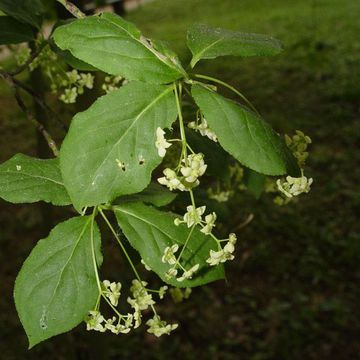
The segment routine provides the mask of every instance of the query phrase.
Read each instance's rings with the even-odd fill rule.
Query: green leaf
[[[86,111],[75,116],[73,120],[60,152],[60,162],[63,179],[75,207],[79,210],[83,207],[101,204],[113,200],[118,196],[136,193],[141,191],[149,184],[152,170],[161,163],[162,158],[158,156],[155,144],[157,127],[163,128],[170,127],[175,120],[177,114],[175,98],[171,87],[142,83],[133,82],[100,98]]]
[[[204,115],[207,121],[218,137],[219,142],[223,148],[236,158],[239,162],[253,170],[268,175],[278,175],[289,174],[293,176],[300,176],[300,170],[295,159],[284,142],[262,118],[249,110],[230,100],[223,97],[217,93],[210,90],[201,85],[194,85],[192,88],[192,94],[197,104]]]
[[[189,29],[187,35],[187,44],[193,55],[191,66],[194,67],[197,62],[202,59],[212,59],[221,56],[226,56],[228,55],[246,57],[255,56],[269,56],[279,54],[282,50],[282,46],[279,41],[269,36],[257,34],[237,32],[219,28],[215,28],[202,24],[196,24]]]
[[[31,25],[37,28],[40,28],[42,21],[42,16],[44,12],[44,8],[42,2],[39,0],[0,0],[0,10],[6,14],[20,21]]]
[[[29,41],[34,39],[34,35],[31,26],[20,22],[13,18],[8,16],[0,16],[0,45],[11,44],[16,44]]]
[[[266,177],[262,174],[256,172],[250,169],[245,169],[244,183],[249,191],[256,199],[260,198],[264,188],[265,182]]]
[[[198,263],[200,267],[193,279],[180,282],[174,279],[170,280],[166,279],[165,274],[170,267],[168,264],[164,264],[161,260],[165,247],[176,244],[180,245],[184,244],[190,230],[187,226],[183,224],[176,226],[174,224],[175,215],[170,213],[160,211],[150,206],[147,206],[141,203],[129,203],[121,205],[115,207],[115,214],[122,230],[132,246],[138,251],[145,262],[163,281],[174,286],[181,287],[192,287],[202,285],[220,279],[224,278],[224,270],[222,266],[216,267],[209,267],[205,260],[209,257],[209,249],[217,249],[217,243],[209,236],[204,235],[198,228],[194,230],[187,247],[183,254],[183,258],[182,265],[188,268]]]
[[[72,55],[70,51],[66,50],[62,50],[52,41],[50,41],[50,45],[52,50],[61,58],[62,58],[64,62],[71,66],[73,68],[82,71],[97,71],[98,69],[89,64],[78,59]]]
[[[153,47],[150,41],[143,37],[138,29],[131,23],[114,14],[105,13],[98,16],[94,16],[76,20],[66,25],[58,27],[55,31],[53,36],[56,43],[62,50],[68,50],[77,58],[107,73],[114,75],[120,75],[129,80],[136,80],[155,83],[167,83],[172,82],[186,75],[180,64],[172,57],[166,54],[162,54]]]
[[[115,204],[121,204],[125,202],[142,202],[151,204],[159,207],[167,205],[173,201],[176,198],[177,194],[168,190],[162,186],[156,183],[150,183],[146,189],[139,193],[131,195],[122,196],[116,200]]]
[[[42,341],[56,335],[69,331],[80,323],[89,311],[93,309],[97,299],[98,291],[91,250],[91,217],[84,216],[73,218],[57,225],[46,239],[40,240],[24,263],[16,279],[14,294],[17,312],[28,337],[30,348]],[[100,232],[94,223],[94,244],[95,254],[99,267],[102,262]]]
[[[46,159],[46,160],[34,158],[21,154],[17,154],[7,161],[0,165],[0,197],[9,202],[16,203],[30,203],[40,201],[50,202],[55,205],[70,205],[71,201],[62,181],[58,159]]]

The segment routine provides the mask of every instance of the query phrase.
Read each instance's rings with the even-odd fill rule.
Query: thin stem
[[[95,253],[94,240],[94,223],[97,210],[97,209],[98,208],[94,207],[91,217],[90,233],[91,247],[92,257],[95,275],[99,292],[101,294],[102,294],[102,290],[98,272],[97,267],[96,257]]]
[[[36,57],[38,57],[41,52],[48,43],[45,41],[43,42],[42,42],[36,51],[35,50],[23,65],[22,65],[12,72],[9,72],[10,75],[13,76],[20,74],[22,72],[27,69],[28,66],[34,61]]]
[[[125,248],[117,234],[115,230],[108,219],[104,213],[100,208],[99,211],[104,220],[116,239],[122,250],[132,269],[135,275],[142,285],[142,281],[132,261]]]
[[[232,86],[218,79],[209,76],[198,74],[193,75],[197,78],[199,78],[211,81],[219,84],[229,89],[239,96],[242,100],[246,102],[246,103],[256,114],[260,115],[256,108],[254,106],[245,96]]]
[[[38,103],[45,111],[47,111],[53,115],[53,117],[61,128],[65,131],[69,130],[68,129],[67,125],[63,122],[59,115],[45,103],[41,97],[41,96],[36,93],[29,87],[10,75],[12,79],[13,84],[20,88],[26,92],[31,96],[33,97],[34,101]]]
[[[70,2],[66,0],[56,0],[61,4],[75,17],[81,19],[81,18],[85,18],[86,16],[82,11],[73,4]]]
[[[188,243],[190,239],[194,229],[196,225],[197,224],[194,224],[191,229],[184,244],[178,257],[174,266],[174,268],[178,265],[182,267],[183,270],[185,270],[181,265],[179,262],[183,253],[184,253],[185,248],[186,248]]]
[[[192,190],[189,190],[191,200],[193,208],[193,211],[196,211],[196,206],[194,197],[193,192]]]
[[[106,216],[100,208],[99,211],[101,215],[116,239],[120,246],[133,271],[136,277],[140,283],[142,287],[146,290],[146,289],[143,284],[142,280],[137,271],[132,261],[125,248],[117,234],[115,230]],[[157,313],[153,305],[151,304],[152,311],[153,311],[156,316],[157,314]]]
[[[185,131],[182,113],[181,108],[181,100],[180,98],[182,89],[181,84],[180,82],[179,86],[179,90],[178,92],[177,86],[174,82],[174,89],[176,101],[177,111],[178,111],[179,123],[181,137],[182,143],[182,152],[181,157],[184,157],[185,161],[185,165],[187,161],[187,146]],[[181,160],[180,158],[180,162],[181,164]]]

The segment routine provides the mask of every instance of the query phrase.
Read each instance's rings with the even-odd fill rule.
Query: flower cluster
[[[123,77],[119,76],[106,76],[102,85],[102,89],[107,93],[109,93],[117,89],[122,85],[125,85],[126,80]]]
[[[123,333],[127,333],[130,331],[133,324],[134,315],[129,313],[126,315],[121,315],[118,313],[118,318],[114,316],[111,318],[106,320],[97,308],[94,310],[90,311],[85,321],[87,326],[87,330],[92,330],[102,332],[104,332],[108,330],[116,334]],[[100,294],[105,297],[114,308],[118,305],[118,302],[120,297],[121,283],[111,282],[108,280],[104,280],[101,285],[102,289]]]
[[[202,216],[205,212],[207,206],[202,206],[195,209],[193,205],[189,205],[187,208],[187,212],[184,214],[183,219],[177,218],[174,220],[174,224],[178,227],[181,223],[185,223],[189,228],[195,225],[200,224],[202,228],[200,231],[207,235],[211,234],[212,230],[216,225],[215,224],[217,217],[216,213],[214,212],[205,216],[205,220],[203,220]]]
[[[78,71],[74,69],[74,70],[66,72],[66,77],[62,79],[60,83],[52,83],[52,92],[59,92],[64,88],[64,92],[60,95],[59,99],[65,103],[70,104],[75,103],[78,96],[83,94],[85,88],[92,89],[94,81],[94,76],[89,73],[78,73]]]
[[[168,324],[164,321],[160,319],[160,318],[156,313],[153,318],[148,320],[146,323],[149,327],[147,331],[153,334],[157,337],[159,337],[165,334],[169,335],[171,331],[175,330],[178,326],[178,324]]]
[[[296,134],[292,137],[285,135],[285,140],[286,144],[292,152],[293,154],[297,160],[300,167],[302,168],[305,166],[305,162],[309,154],[307,151],[308,145],[312,143],[311,138],[303,133],[302,131],[298,130],[296,130]]]
[[[187,159],[183,159],[184,164],[180,169],[181,174],[184,176],[186,182],[192,184],[196,185],[195,186],[199,185],[199,182],[198,177],[202,176],[205,172],[207,168],[207,166],[204,161],[204,157],[202,153],[198,153],[196,154],[192,154],[187,157]]]
[[[281,192],[287,197],[290,198],[297,196],[303,193],[308,193],[310,190],[311,185],[314,179],[303,176],[302,176],[298,178],[290,177],[292,176],[287,176],[285,180],[278,179],[276,183],[279,190]]]
[[[189,128],[195,130],[195,131],[199,131],[202,136],[206,136],[211,140],[215,142],[219,141],[218,140],[216,135],[213,130],[209,127],[207,122],[205,118],[202,118],[200,123],[197,121],[190,122],[188,125]]]
[[[115,312],[117,316],[113,316],[106,320],[99,310],[99,300],[94,310],[89,311],[88,315],[85,320],[87,330],[92,330],[100,332],[110,331],[115,334],[124,334],[130,332],[132,328],[136,328],[141,325],[142,317],[141,311],[147,310],[150,305],[153,308],[155,317],[147,322],[149,326],[148,331],[156,336],[160,336],[164,334],[168,334],[177,327],[177,324],[169,325],[160,319],[152,306],[156,303],[146,289],[147,283],[143,281],[133,280],[130,289],[133,297],[128,297],[127,301],[135,311],[122,316],[115,308],[118,304],[121,293],[121,283],[111,282],[105,279],[101,284],[101,291],[100,296],[103,296]],[[163,299],[168,287],[163,285],[159,290],[150,290],[158,293],[160,299]]]
[[[155,305],[155,301],[152,299],[152,295],[148,293],[147,289],[146,291],[147,282],[144,281],[140,282],[140,281],[136,279],[132,281],[132,285],[130,288],[133,298],[128,297],[127,301],[135,310],[139,309],[140,310],[147,310],[149,306]]]
[[[233,254],[235,250],[235,246],[237,239],[236,235],[234,233],[230,233],[229,238],[228,237],[226,245],[218,251],[210,250],[210,257],[206,260],[209,265],[214,266],[219,265],[217,264],[223,263],[229,260],[233,260],[234,259],[234,255]]]
[[[163,263],[166,263],[173,266],[165,273],[166,279],[170,279],[177,276],[178,272],[178,268],[181,268],[183,270],[183,274],[179,277],[178,276],[177,281],[181,282],[185,280],[186,279],[191,279],[196,271],[199,269],[199,264],[196,264],[193,266],[188,270],[187,270],[180,264],[179,260],[175,257],[175,253],[179,250],[179,246],[176,244],[173,245],[165,248],[163,253],[162,260]]]
[[[116,306],[118,305],[118,301],[120,297],[121,293],[120,294],[121,286],[122,286],[121,283],[110,282],[109,280],[104,280],[103,283],[103,285],[105,289],[103,292],[106,297],[109,298],[110,301],[112,305]]]
[[[97,310],[92,310],[94,311],[90,311],[85,321],[86,322],[87,330],[92,330],[102,332],[104,332],[108,330],[115,334],[126,333],[130,332],[133,322],[133,314],[128,314],[124,316],[119,317],[118,319],[114,316],[106,320],[101,313]]]

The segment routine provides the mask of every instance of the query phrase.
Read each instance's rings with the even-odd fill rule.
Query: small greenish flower
[[[160,319],[161,318],[157,315],[153,315],[155,316],[151,319],[149,319],[146,323],[149,327],[147,331],[152,334],[153,334],[157,337],[159,337],[165,334],[169,335],[171,331],[175,330],[178,326],[178,324],[168,324],[164,321]]]
[[[109,93],[117,89],[122,85],[124,85],[124,81],[123,77],[119,76],[106,76],[103,83],[102,88],[106,93]]]
[[[202,220],[202,216],[204,213],[206,209],[206,206],[202,206],[195,209],[192,205],[188,205],[190,206],[187,206],[187,211],[184,216],[182,221],[186,223],[188,227],[190,227],[201,222]]]
[[[170,268],[165,274],[165,276],[169,281],[172,278],[176,277],[176,276],[178,272],[178,270],[174,268]]]
[[[106,320],[105,324],[105,328],[109,330],[113,333],[119,335],[117,334],[121,333],[125,334],[130,332],[131,328],[125,324],[121,324],[118,320],[118,322],[115,326],[114,323],[115,323],[117,319],[116,317],[112,317],[111,319]]]
[[[118,305],[118,301],[120,297],[121,293],[120,294],[121,286],[122,286],[120,282],[116,283],[114,282],[110,282],[109,280],[105,280],[104,279],[103,284],[106,290],[104,292],[105,296],[109,299],[112,305],[116,306]]]
[[[235,245],[237,241],[237,237],[235,233],[230,233],[229,236],[228,241],[234,245]]]
[[[167,290],[168,290],[168,286],[165,285],[165,286],[160,287],[159,292],[159,298],[162,299],[163,299],[165,295]]]
[[[196,271],[199,269],[199,264],[196,264],[188,270],[186,271],[184,271],[183,275],[181,277],[177,278],[177,281],[181,282],[185,280],[186,279],[191,279]]]
[[[88,331],[92,330],[101,332],[105,332],[107,330],[106,329],[102,324],[105,320],[104,318],[99,311],[93,310],[94,311],[89,311],[89,313],[85,321],[87,326],[87,329]]]
[[[281,181],[279,178],[276,183],[279,191],[289,198],[293,198],[291,197],[297,196],[303,193],[308,193],[310,190],[311,184],[313,183],[313,179],[309,177],[309,179],[304,176],[302,176],[298,178],[290,177],[292,176],[287,176],[285,181]]]
[[[235,245],[237,241],[237,237],[234,233],[230,233],[229,236],[228,241],[224,247],[224,248],[218,251],[210,250],[209,257],[206,261],[210,266],[215,266],[221,263],[223,263],[229,260],[233,260],[234,258],[233,252],[235,251]]]
[[[133,319],[135,323],[134,324],[134,329],[138,328],[141,325],[142,321],[142,316],[141,311],[138,305],[136,303],[131,306],[134,308]]]
[[[172,265],[176,264],[176,258],[174,254],[178,251],[179,247],[177,244],[175,244],[170,247],[166,247],[163,254],[162,258],[162,262],[165,263]]]
[[[193,183],[197,181],[198,177],[202,176],[205,172],[207,168],[207,166],[204,161],[203,158],[203,154],[199,153],[197,154],[192,154],[187,157],[187,161],[183,160],[185,164],[180,170],[185,179],[188,183]]]
[[[307,151],[308,145],[312,143],[312,141],[310,137],[306,135],[301,131],[300,130],[296,130],[296,135],[295,135],[291,138],[290,136],[286,135],[285,136],[285,140],[286,144],[292,152],[294,156],[297,160],[300,167],[303,168],[305,165],[306,160],[309,154]]]
[[[170,147],[172,144],[166,141],[165,136],[164,138],[165,133],[159,126],[156,131],[156,134],[157,138],[155,142],[155,145],[158,150],[158,154],[160,157],[164,157],[166,153],[166,149]]]
[[[188,125],[189,128],[199,131],[202,136],[206,136],[211,140],[215,142],[219,141],[218,140],[216,135],[213,130],[209,127],[207,122],[205,118],[202,118],[202,120],[199,124],[196,122],[190,122]]]
[[[140,310],[145,310],[150,306],[156,303],[155,302],[152,298],[152,295],[148,293],[145,287],[148,283],[144,281],[143,280],[141,284],[140,281],[136,279],[132,281],[132,285],[130,288],[131,293],[132,291],[133,299],[128,297],[127,302],[134,308],[138,306]]]
[[[205,222],[206,224],[200,231],[207,235],[211,234],[213,227],[217,226],[215,224],[215,223],[217,216],[215,212],[211,213],[213,214],[209,214],[205,216]]]
[[[164,185],[168,187],[170,191],[176,190],[185,191],[186,189],[178,177],[175,171],[169,168],[166,168],[162,173],[166,176],[164,177],[158,178],[158,182],[162,185]]]
[[[61,95],[60,95],[59,99],[65,103],[69,104],[74,103],[75,103],[78,95],[77,93],[77,89],[76,87],[72,87],[72,88],[65,89],[63,94]]]

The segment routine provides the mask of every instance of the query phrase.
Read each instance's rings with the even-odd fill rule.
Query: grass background
[[[282,133],[301,129],[313,139],[307,172],[314,180],[312,191],[297,203],[284,207],[276,207],[268,196],[257,201],[240,195],[230,202],[227,216],[222,219],[229,229],[251,210],[255,215],[255,220],[239,234],[236,260],[227,266],[228,282],[220,282],[195,290],[190,300],[177,306],[168,301],[161,308],[164,318],[177,320],[181,326],[172,336],[155,339],[141,330],[125,336],[114,337],[88,333],[80,326],[70,334],[61,335],[26,352],[27,341],[18,320],[12,300],[12,290],[17,271],[40,235],[41,209],[38,205],[15,206],[0,202],[0,282],[2,292],[0,306],[0,347],[2,359],[216,359],[332,359],[336,360],[360,358],[359,267],[360,250],[358,213],[360,209],[358,186],[359,182],[359,145],[360,41],[359,2],[347,0],[156,0],[127,15],[128,19],[135,22],[147,36],[168,41],[185,62],[191,59],[185,45],[186,29],[195,21],[237,30],[270,34],[282,40],[286,49],[280,56],[263,59],[222,58],[200,62],[197,72],[221,78],[240,89],[255,105],[276,130]],[[4,161],[17,152],[36,154],[36,141],[33,130],[19,113],[9,91],[0,83],[0,160]],[[107,272],[114,278],[120,270],[115,261],[107,264]],[[111,252],[112,246],[105,244],[104,252]],[[53,216],[64,217],[62,212]]]

